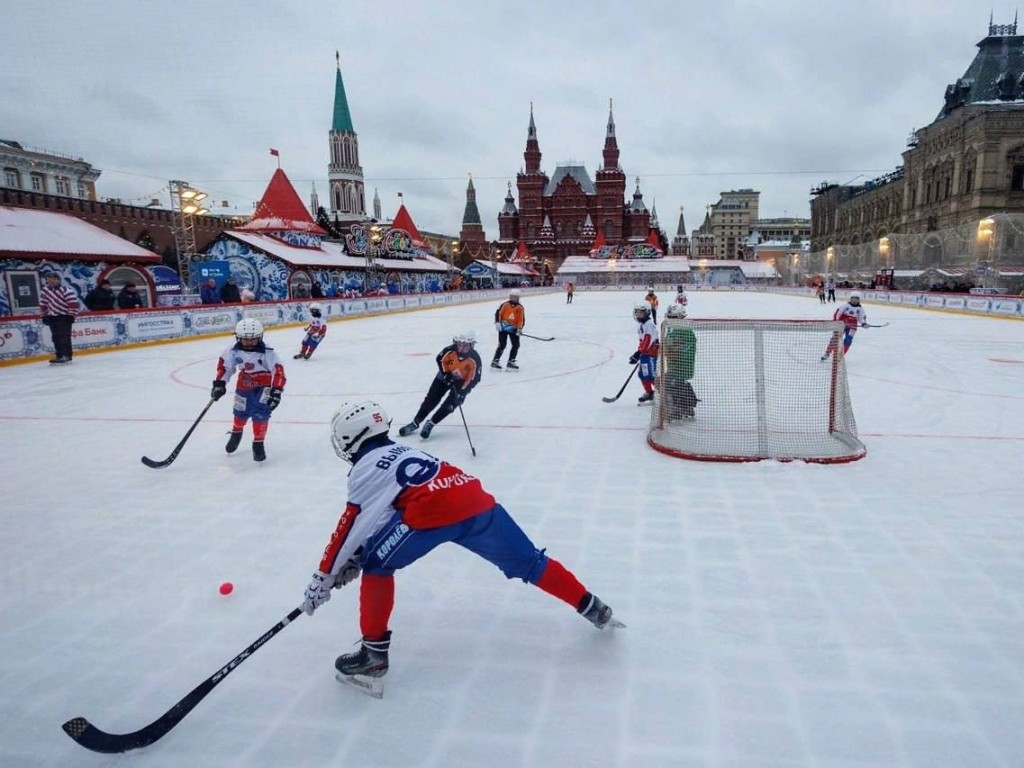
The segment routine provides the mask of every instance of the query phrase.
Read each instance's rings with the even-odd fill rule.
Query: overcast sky
[[[990,6],[973,0],[759,0],[689,3],[680,1],[406,0],[356,3],[338,0],[150,3],[131,0],[8,3],[3,12],[0,137],[84,158],[102,171],[97,194],[145,204],[155,192],[166,200],[168,179],[182,179],[250,212],[277,165],[268,148],[280,149],[282,166],[306,201],[314,182],[324,203],[337,50],[361,152],[369,212],[376,187],[386,216],[394,215],[400,192],[420,229],[457,234],[463,213],[467,173],[473,173],[486,234],[493,240],[506,187],[521,167],[531,101],[546,172],[552,175],[558,162],[581,160],[593,177],[600,164],[609,97],[614,103],[621,166],[628,176],[627,199],[638,175],[648,208],[653,201],[671,238],[682,205],[691,231],[723,190],[753,188],[761,191],[761,217],[809,216],[809,189],[822,181],[863,181],[898,167],[910,130],[930,124],[942,106],[945,86],[965,73],[988,29]],[[996,23],[1011,23],[1016,7],[1000,0],[992,6]]]

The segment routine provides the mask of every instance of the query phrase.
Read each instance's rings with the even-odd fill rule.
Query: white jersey
[[[658,328],[652,320],[649,318],[642,323],[638,324],[638,346],[637,351],[642,354],[657,355],[659,343],[659,335]]]
[[[688,303],[688,298],[685,291],[679,291],[676,296],[675,301],[678,305],[686,306]]]
[[[228,382],[236,371],[240,371],[236,389],[240,392],[245,392],[268,386],[277,389],[283,389],[286,381],[283,365],[273,348],[266,347],[262,342],[252,350],[244,349],[239,342],[224,350],[218,361],[216,379]]]
[[[866,312],[862,306],[855,306],[847,302],[840,306],[834,313],[833,320],[843,321],[847,329],[854,329],[865,324],[867,320]]]

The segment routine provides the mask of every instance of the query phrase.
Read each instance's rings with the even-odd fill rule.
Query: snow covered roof
[[[549,196],[554,193],[560,183],[568,176],[574,179],[582,189],[585,194],[590,195],[596,194],[596,189],[593,182],[590,178],[585,166],[581,164],[559,164],[556,168],[555,172],[549,181],[543,193],[544,196]]]
[[[667,256],[655,259],[595,259],[588,256],[571,256],[566,258],[557,272],[558,275],[566,275],[590,273],[644,273],[689,272],[691,268],[689,259],[684,256]]]
[[[344,249],[341,243],[323,241],[319,249],[302,248],[289,245],[276,238],[256,233],[231,230],[224,234],[260,250],[293,266],[315,267],[330,269],[363,269],[366,265],[366,257],[349,255]],[[403,271],[446,272],[448,268],[446,261],[427,255],[419,258],[407,259],[374,258],[374,262],[377,266],[386,270]]]
[[[759,261],[751,262],[741,261],[737,264],[745,277],[752,278],[775,278],[780,276],[775,267],[770,262]]]
[[[251,220],[238,228],[247,231],[281,231],[304,232],[322,235],[327,234],[311,217],[283,170],[278,168],[274,173],[261,200],[258,204]]]
[[[46,259],[57,260],[159,263],[161,258],[154,253],[78,218],[63,213],[0,206],[0,259]]]
[[[540,274],[527,263],[495,262],[496,269],[499,275],[510,276],[533,277]],[[471,263],[480,265],[488,271],[492,271],[491,262],[478,259]]]

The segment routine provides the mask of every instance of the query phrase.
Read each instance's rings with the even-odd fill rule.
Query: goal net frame
[[[657,451],[682,459],[722,462],[748,462],[768,459],[828,464],[853,462],[865,456],[867,449],[859,439],[850,396],[842,344],[843,323],[831,320],[666,318],[662,324],[655,397],[646,442]],[[688,343],[695,345],[685,359],[680,352]]]

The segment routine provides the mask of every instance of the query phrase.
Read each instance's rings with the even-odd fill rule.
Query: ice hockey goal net
[[[657,450],[680,458],[713,461],[799,460],[822,463],[853,462],[867,453],[857,434],[841,343],[842,323],[812,320],[669,319],[662,324],[656,396],[648,433],[648,443]],[[840,354],[833,352],[838,342]]]

